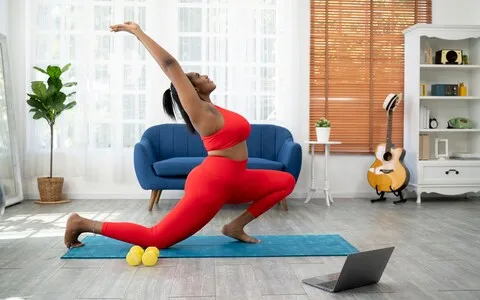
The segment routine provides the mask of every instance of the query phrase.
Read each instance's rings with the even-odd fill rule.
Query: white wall
[[[8,0],[0,0],[0,34],[7,35],[8,29]]]
[[[476,0],[432,0],[432,23],[436,24],[461,25],[480,25],[480,1]]]

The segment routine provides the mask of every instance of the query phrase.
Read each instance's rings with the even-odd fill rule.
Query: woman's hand
[[[118,24],[112,25],[111,24],[110,29],[112,32],[116,32],[123,31],[128,32],[134,35],[139,34],[137,33],[141,32],[141,29],[139,25],[133,22],[127,21],[128,22],[124,22],[124,24]]]

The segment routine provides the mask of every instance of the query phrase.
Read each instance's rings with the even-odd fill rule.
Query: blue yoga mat
[[[161,249],[159,257],[164,258],[189,258],[212,257],[276,257],[299,256],[344,256],[354,253],[358,253],[357,249],[339,235],[334,234],[330,235],[261,235],[255,237],[261,240],[261,243],[255,244],[244,243],[225,236],[193,236],[167,249]],[[98,235],[99,236],[87,236],[81,241],[86,244],[82,247],[69,249],[67,253],[60,258],[65,259],[96,259],[115,258],[124,259],[132,246],[131,244]]]

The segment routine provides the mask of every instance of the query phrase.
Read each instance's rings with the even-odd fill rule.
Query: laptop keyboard
[[[331,282],[327,282],[321,283],[322,286],[327,288],[328,289],[333,289],[335,286],[337,281],[329,281]]]

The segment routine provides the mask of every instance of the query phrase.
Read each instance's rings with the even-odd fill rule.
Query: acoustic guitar
[[[371,187],[374,188],[381,197],[378,201],[386,199],[383,197],[385,192],[391,192],[398,196],[396,192],[399,192],[401,200],[396,202],[404,202],[401,192],[408,184],[410,175],[408,170],[403,162],[406,152],[404,148],[396,148],[392,141],[392,126],[393,112],[400,102],[401,102],[403,94],[389,94],[384,100],[383,107],[387,112],[388,125],[387,128],[386,143],[380,144],[375,148],[375,160],[368,170],[368,181]]]

